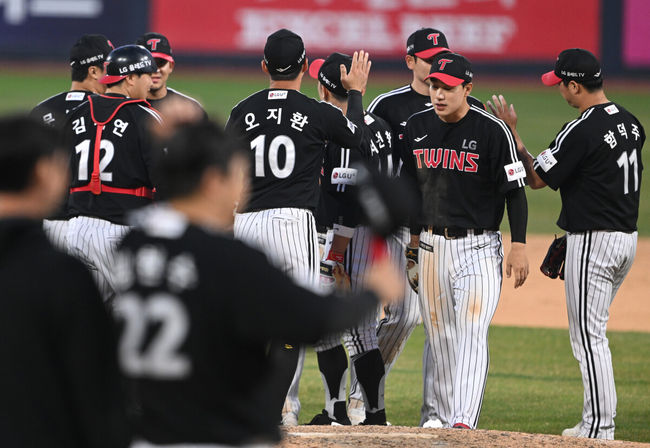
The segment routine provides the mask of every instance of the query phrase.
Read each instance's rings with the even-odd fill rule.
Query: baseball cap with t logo
[[[423,28],[416,31],[409,36],[407,40],[407,54],[423,59],[428,59],[442,52],[449,52],[447,40],[445,36],[441,31],[431,28]]]
[[[305,48],[301,37],[294,33],[286,29],[281,29],[268,36],[264,49],[264,61],[271,75],[282,75],[296,73],[302,66],[306,57]]]
[[[548,86],[558,85],[562,80],[575,81],[582,84],[586,82],[602,80],[601,66],[595,56],[590,52],[584,49],[577,48],[573,48],[562,51],[557,58],[554,70],[543,74],[541,78],[543,83]]]
[[[433,78],[440,80],[446,85],[454,87],[465,82],[472,82],[473,76],[472,67],[470,61],[460,54],[454,53],[443,53],[435,57],[431,65],[430,73],[426,79]]]
[[[169,41],[166,36],[158,33],[149,32],[142,35],[136,40],[135,44],[143,46],[149,50],[154,58],[160,58],[170,62],[174,62],[172,51]]]

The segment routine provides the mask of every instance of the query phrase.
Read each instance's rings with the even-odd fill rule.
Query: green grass
[[[555,89],[542,87],[536,78],[532,78],[528,85],[520,81],[514,83],[494,81],[484,84],[478,79],[473,94],[485,102],[495,93],[501,93],[516,106],[519,117],[519,131],[531,153],[536,154],[547,147],[563,123],[576,117],[577,111],[567,106]],[[170,85],[200,100],[212,118],[225,122],[232,107],[243,98],[268,85],[262,73],[246,72],[239,74],[227,74],[211,71],[193,71],[186,69],[173,74]],[[65,72],[42,68],[29,70],[5,69],[0,74],[0,114],[12,111],[28,110],[43,99],[69,88],[69,78]],[[561,233],[555,224],[560,210],[559,193],[546,188],[538,191],[528,191],[529,209],[528,229],[530,233]],[[620,103],[637,116],[646,129],[650,131],[650,90],[636,87],[626,89],[615,87],[607,90],[609,99]],[[388,79],[384,77],[376,81],[372,79],[364,99],[366,105],[378,94],[404,84],[408,81],[408,72],[402,77]],[[646,180],[642,182],[641,203],[639,217],[639,231],[641,235],[650,236],[650,183]],[[316,81],[308,77],[303,84],[303,93],[316,97]],[[643,152],[643,161],[646,166],[650,163],[649,151],[647,147]]]
[[[490,330],[490,348],[491,362],[479,428],[536,433],[560,434],[562,430],[577,423],[581,417],[583,388],[578,365],[571,353],[568,330],[518,328],[493,326]],[[614,365],[618,399],[616,439],[650,442],[650,378],[647,374],[650,370],[650,333],[609,332],[609,336]],[[386,408],[389,421],[395,425],[417,426],[419,422],[422,390],[421,358],[424,334],[421,325],[414,332],[388,378],[386,388]],[[305,423],[323,408],[323,390],[314,352],[308,352],[300,388],[302,407],[300,422]]]

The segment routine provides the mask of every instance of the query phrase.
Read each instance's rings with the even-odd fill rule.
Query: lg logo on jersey
[[[423,167],[430,168],[437,168],[440,166],[444,169],[456,170],[460,171],[473,173],[478,171],[478,164],[479,154],[462,151],[457,151],[453,149],[441,148],[433,149],[426,148],[422,149],[416,149],[412,151],[417,160],[417,168],[422,169]],[[424,166],[422,162],[424,160]]]
[[[466,149],[474,151],[476,151],[477,147],[477,141],[473,140],[470,140],[468,143],[466,139],[463,139],[462,148],[462,149]]]

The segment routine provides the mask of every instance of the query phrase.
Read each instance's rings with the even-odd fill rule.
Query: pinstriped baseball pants
[[[444,236],[435,235],[425,231],[420,234],[419,265],[419,295],[423,318],[430,340],[430,350],[433,361],[433,392],[441,421],[447,427],[460,422],[474,429],[478,424],[489,365],[488,336],[489,325],[496,310],[501,292],[503,253],[500,232],[488,232],[475,236],[471,231],[467,237],[447,240]]]
[[[115,263],[115,255],[117,247],[130,228],[126,226],[120,225],[101,219],[83,216],[70,218],[67,224],[66,246],[69,253],[84,262],[91,272],[105,301],[110,301],[115,293],[116,281],[111,268]]]
[[[580,432],[581,436],[594,438],[613,439],[614,435],[617,399],[615,387],[611,355],[606,334],[606,328],[609,316],[609,308],[616,294],[632,265],[635,256],[638,236],[637,232],[629,233],[605,231],[589,231],[567,234],[567,249],[565,265],[565,286],[571,345],[574,356],[579,363],[584,387],[584,404]]]

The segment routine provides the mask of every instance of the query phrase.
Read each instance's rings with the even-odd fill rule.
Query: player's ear
[[[98,80],[103,74],[100,69],[99,67],[90,65],[88,68],[87,77],[89,77],[94,80]]]
[[[301,69],[301,73],[305,73],[308,70],[309,66],[309,62],[307,57],[305,57],[305,61],[304,61],[302,66]]]
[[[264,60],[261,60],[261,68],[264,73],[268,75],[270,75],[268,68]]]
[[[465,93],[465,97],[469,96],[473,88],[473,84],[471,81],[464,86]]]
[[[168,62],[170,65],[170,72],[172,72],[173,71],[175,66],[175,62],[174,61],[170,61]]]
[[[415,66],[416,61],[414,56],[406,54],[408,55],[405,56],[405,60],[407,67],[411,70],[413,70]]]

